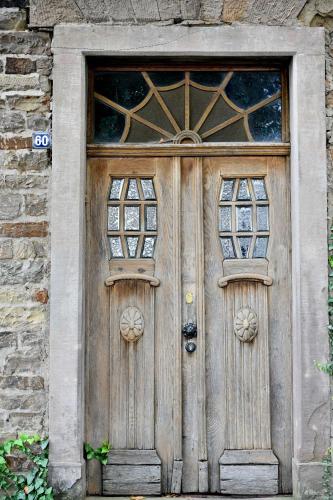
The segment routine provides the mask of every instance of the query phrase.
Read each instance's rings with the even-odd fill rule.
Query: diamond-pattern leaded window
[[[121,178],[112,178],[108,203],[107,231],[110,249],[110,254],[111,258],[153,258],[157,235],[157,202],[153,178],[145,178],[137,177],[127,178],[123,177]]]
[[[190,132],[197,137],[197,142],[280,142],[282,138],[282,87],[280,70],[190,71],[121,71],[97,71],[94,75],[94,104],[93,108],[94,123],[93,140],[97,143],[154,143],[177,142],[177,138],[184,132]]]
[[[221,186],[219,206],[219,232],[223,255],[225,259],[246,258],[265,258],[267,254],[269,235],[269,202],[264,178],[223,178]]]

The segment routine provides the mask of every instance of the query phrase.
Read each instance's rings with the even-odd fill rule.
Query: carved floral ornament
[[[252,308],[248,307],[242,307],[237,313],[234,319],[234,332],[238,339],[242,342],[252,342],[257,335],[258,331],[258,318],[256,312]]]
[[[123,338],[128,342],[134,342],[138,341],[143,334],[144,330],[144,320],[143,316],[141,312],[137,307],[133,306],[128,306],[123,312],[120,319],[120,331]]]

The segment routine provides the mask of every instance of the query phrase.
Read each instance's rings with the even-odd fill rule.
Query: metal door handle
[[[184,337],[189,339],[194,338],[197,336],[197,326],[195,323],[191,322],[189,322],[184,325],[182,329],[182,334],[183,332]]]

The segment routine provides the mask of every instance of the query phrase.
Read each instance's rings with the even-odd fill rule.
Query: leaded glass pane
[[[260,71],[256,70],[234,71],[230,67],[230,73],[216,69],[209,71],[196,71],[195,67],[190,71],[169,71],[165,70],[148,72],[148,77],[146,71],[97,71],[94,76],[93,95],[93,109],[90,114],[94,117],[94,125],[88,129],[93,129],[94,141],[98,143],[148,143],[172,141],[178,132],[189,128],[199,134],[203,142],[241,142],[256,141],[276,142],[282,140],[282,88],[280,71]],[[226,82],[225,92],[212,102],[216,89],[222,86]],[[190,92],[186,90],[189,82]],[[244,110],[247,112],[245,121]]]
[[[121,238],[118,236],[114,236],[116,237],[109,237],[109,240],[111,255],[112,258],[119,258],[124,257],[124,255],[122,247]]]
[[[120,227],[119,226],[119,206],[109,206],[108,209],[108,230],[111,231],[119,231]]]
[[[247,179],[240,179],[239,181],[239,185],[237,199],[238,200],[244,201],[251,200],[251,196],[250,193]]]
[[[240,250],[240,257],[243,258],[249,258],[249,252],[251,244],[252,238],[253,237],[237,237]]]
[[[232,229],[232,207],[230,206],[224,206],[220,207],[220,231],[225,232],[230,232]]]
[[[224,79],[227,74],[227,72],[214,71],[194,71],[190,73],[190,79],[194,82],[200,84],[204,86],[215,87],[217,87],[221,85]]]
[[[241,232],[248,231],[252,231],[252,206],[237,206],[236,209],[236,230]]]
[[[144,196],[144,199],[147,200],[155,200],[156,198],[153,182],[153,180],[151,179],[141,179],[141,183]]]
[[[267,196],[264,179],[252,179],[252,183],[255,196],[256,200],[259,201],[263,200],[267,200]]]
[[[282,138],[282,131],[281,110],[282,108],[281,99],[277,99],[266,106],[259,109],[249,114],[248,118],[250,130],[254,140],[258,142],[281,142]]]
[[[268,231],[269,229],[269,210],[268,205],[264,205],[262,206],[258,205],[256,209],[257,211],[257,230],[260,231]]]
[[[279,72],[259,71],[243,71],[239,72],[235,71],[225,90],[227,95],[231,100],[235,104],[241,108],[246,109],[278,93],[281,89],[281,78]]]
[[[144,239],[144,241],[142,253],[142,257],[145,258],[152,258],[154,254],[154,249],[155,245],[156,237],[146,236]]]
[[[136,256],[139,238],[137,236],[134,236],[130,237],[126,237],[127,248],[128,250],[128,254],[130,258],[135,258]]]
[[[136,231],[140,230],[140,207],[138,206],[125,206],[124,208],[125,224],[125,230]]]
[[[127,194],[126,199],[128,199],[139,200],[140,198],[137,183],[136,179],[129,179],[128,184]]]
[[[145,230],[150,231],[156,231],[157,229],[157,207],[155,206],[146,206],[145,209]]]
[[[220,196],[220,200],[223,201],[231,201],[233,196],[233,192],[235,181],[234,179],[224,179],[222,184]]]
[[[110,197],[109,195],[110,200],[120,200],[121,196],[122,189],[124,184],[124,179],[113,179],[112,182],[110,193]]]
[[[268,237],[264,236],[262,236],[256,238],[255,246],[253,256],[255,258],[265,258],[267,253],[268,241]]]
[[[233,241],[231,237],[222,237],[220,238],[223,255],[225,259],[231,259],[235,258],[235,253],[234,248]]]

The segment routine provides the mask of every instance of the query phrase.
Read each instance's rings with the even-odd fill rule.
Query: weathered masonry
[[[327,311],[327,212],[331,216],[332,119],[333,87],[332,64],[333,5],[319,0],[250,1],[146,2],[52,2],[0,0],[0,166],[1,170],[0,223],[0,387],[1,439],[23,432],[50,435],[50,480],[61,497],[84,498],[86,494],[110,496],[192,493],[267,496],[292,493],[295,498],[321,498],[323,487],[323,458],[331,444],[330,379],[316,368],[314,362],[328,360]],[[107,438],[113,446],[106,466],[84,460],[83,442],[97,446]],[[32,150],[32,131],[52,130],[52,151]]]

